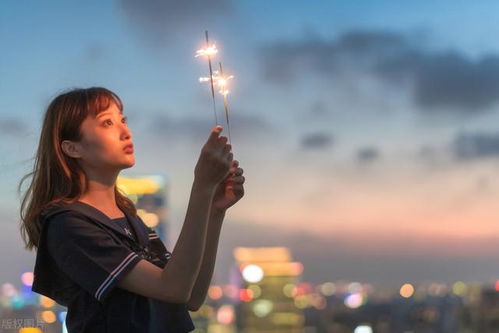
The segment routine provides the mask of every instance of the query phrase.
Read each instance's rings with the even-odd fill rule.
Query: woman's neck
[[[115,182],[109,182],[107,183],[95,180],[89,179],[85,191],[78,200],[82,202],[86,203],[95,207],[111,216],[122,215],[121,211],[117,205],[116,201],[115,188]]]

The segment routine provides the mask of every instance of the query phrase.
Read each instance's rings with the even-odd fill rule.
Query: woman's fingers
[[[245,191],[243,185],[239,184],[234,184],[236,185],[232,186],[232,191],[237,195],[240,197],[244,196]]]
[[[234,170],[235,172],[237,165],[240,163],[236,160],[233,160],[232,163],[231,167],[229,171],[230,173],[234,173]]]
[[[243,176],[235,176],[229,179],[229,181],[233,183],[242,184],[245,182],[245,177]]]
[[[223,154],[226,154],[231,151],[231,147],[232,148],[230,144],[225,144],[225,146],[223,148]]]
[[[212,131],[209,136],[208,138],[208,142],[213,142],[213,143],[217,142],[219,138],[219,134],[221,133],[222,129],[222,127],[220,126],[216,126]]]
[[[234,168],[232,167],[229,171],[230,174],[235,176],[239,176],[243,174],[243,169],[241,168]]]

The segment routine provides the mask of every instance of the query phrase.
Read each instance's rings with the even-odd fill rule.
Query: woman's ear
[[[81,157],[80,146],[78,143],[72,141],[66,140],[64,140],[61,144],[61,148],[64,153],[68,156],[74,158],[79,158]]]

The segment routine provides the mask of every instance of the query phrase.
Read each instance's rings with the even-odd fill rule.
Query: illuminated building
[[[167,229],[168,225],[167,221],[168,217],[166,191],[166,176],[156,175],[126,176],[119,176],[117,180],[117,187],[133,201],[137,209],[137,213],[147,226],[154,228],[161,239],[166,246],[166,241],[165,237],[168,233]]]
[[[297,300],[301,295],[300,289],[296,283],[303,270],[302,264],[298,262],[293,262],[289,250],[283,247],[255,248],[245,248],[239,247],[234,250],[234,256],[237,263],[238,275],[240,280],[238,283],[240,288],[237,296],[239,303],[238,325],[243,333],[264,332],[303,332],[304,318],[301,309],[298,305]]]
[[[499,292],[495,289],[484,289],[481,293],[480,301],[478,305],[476,313],[477,317],[477,330],[484,333],[493,332],[497,332],[499,325]]]

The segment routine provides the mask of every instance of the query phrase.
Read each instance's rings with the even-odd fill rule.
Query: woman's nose
[[[132,136],[132,134],[130,130],[126,124],[123,124],[122,127],[122,136],[126,137],[124,138],[126,139],[130,139]]]

